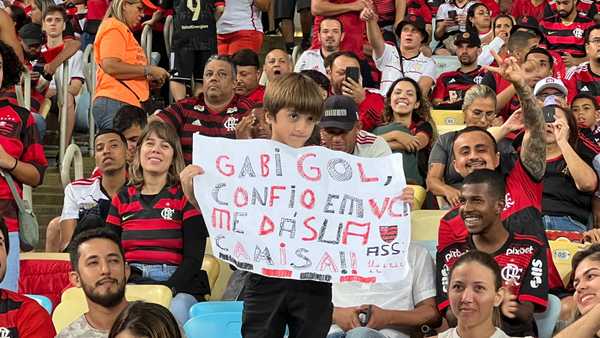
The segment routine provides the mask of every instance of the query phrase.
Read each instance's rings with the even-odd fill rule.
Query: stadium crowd
[[[592,338],[600,332],[600,0],[135,0],[0,0],[0,337],[181,337],[181,328],[190,318],[189,309],[211,292],[207,273],[201,269],[209,234],[192,187],[192,179],[205,171],[192,163],[192,134],[235,139],[271,139],[295,148],[316,145],[362,157],[381,157],[400,152],[408,188],[399,193],[403,201],[414,205],[417,187],[428,192],[421,208],[448,211],[440,220],[435,257],[413,242],[407,251],[410,272],[396,283],[331,283],[273,278],[235,270],[242,284],[235,299],[244,300],[242,337],[389,338],[428,336],[455,338],[538,337],[540,328],[533,316],[553,306],[560,314],[554,326],[556,337]],[[93,150],[96,169],[88,177],[70,182],[65,188],[62,212],[46,226],[45,252],[68,252],[71,260],[70,284],[83,288],[89,311],[57,333],[47,312],[19,291],[19,251],[25,249],[22,186],[36,187],[44,183],[49,119],[64,118],[66,143],[76,142],[75,133],[90,133],[89,109],[93,110]],[[174,294],[169,308],[125,300],[125,284],[165,284]],[[590,244],[573,256],[570,281],[561,279],[548,242],[559,235]],[[282,39],[281,48],[267,50],[265,41],[279,29]],[[28,108],[23,103],[21,88],[28,81],[31,89]],[[146,50],[142,30],[152,30],[152,50]],[[295,40],[294,17],[299,14],[302,40]],[[165,44],[162,37],[172,16],[172,38]],[[96,73],[86,79],[84,65],[95,64]]]

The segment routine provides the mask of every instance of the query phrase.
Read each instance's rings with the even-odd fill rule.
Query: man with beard
[[[241,49],[232,56],[232,61],[236,67],[236,81],[234,89],[236,94],[248,98],[256,104],[262,104],[264,95],[265,87],[260,85],[259,82],[262,72],[260,68],[259,57],[255,52],[250,49]]]
[[[215,56],[209,58],[205,66],[202,86],[203,90],[198,96],[184,99],[169,106],[163,110],[157,112],[152,118],[159,118],[175,127],[181,142],[185,163],[189,164],[192,160],[192,135],[196,132],[206,136],[234,138],[237,123],[249,113],[254,104],[251,100],[234,93],[234,88],[236,76],[236,67],[227,56]]]
[[[542,20],[540,27],[545,35],[550,50],[555,50],[561,53],[566,66],[571,67],[580,64],[585,61],[586,50],[585,47],[584,33],[588,28],[594,25],[594,22],[585,15],[578,12],[576,6],[577,0],[556,0],[557,14]]]
[[[294,72],[300,72],[307,69],[314,69],[326,75],[327,74],[324,63],[324,59],[331,54],[340,50],[340,46],[341,42],[344,38],[344,29],[340,20],[334,17],[322,19],[319,28],[319,39],[321,46],[318,48],[306,50],[299,58],[294,68]]]
[[[267,83],[271,82],[280,77],[291,72],[293,67],[290,56],[288,53],[281,49],[273,49],[266,55],[264,65],[264,69],[267,79]]]
[[[125,262],[123,249],[120,244],[120,239],[116,234],[107,228],[97,228],[82,232],[76,236],[70,246],[70,258],[73,271],[68,275],[72,284],[83,289],[89,310],[66,327],[58,334],[56,338],[106,338],[116,318],[122,310],[126,308],[128,303],[125,297],[125,286],[130,274],[130,268]]]
[[[600,24],[596,24],[588,29],[585,34],[585,45],[587,56],[589,61],[575,68],[569,70],[565,78],[565,84],[567,87],[569,96],[567,101],[572,102],[576,94],[581,93],[585,93],[591,96],[595,97],[596,101],[600,104]]]
[[[478,56],[481,54],[481,42],[477,33],[469,32],[465,32],[458,35],[454,43],[457,48],[456,53],[462,66],[456,70],[443,73],[438,77],[432,97],[433,104],[438,109],[448,109],[459,110],[462,106],[465,92],[474,85],[481,83],[483,70],[477,63]]]
[[[501,173],[490,169],[482,169],[473,172],[465,177],[461,190],[460,207],[457,212],[465,223],[468,235],[461,239],[439,246],[436,257],[437,273],[437,294],[436,299],[440,312],[444,313],[451,327],[457,323],[448,301],[448,273],[457,259],[468,251],[477,250],[492,255],[502,270],[502,281],[508,292],[500,305],[501,315],[501,329],[509,336],[534,336],[533,321],[533,313],[544,311],[547,305],[548,283],[548,266],[543,241],[533,236],[524,235],[505,229],[500,213],[505,207],[505,182]]]

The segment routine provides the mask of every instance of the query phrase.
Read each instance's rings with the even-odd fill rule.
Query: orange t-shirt
[[[94,44],[94,59],[97,64],[101,64],[101,60],[105,58],[117,58],[125,63],[137,65],[147,65],[147,60],[143,50],[128,27],[120,21],[114,18],[109,18],[103,20],[98,30]],[[94,99],[98,97],[106,97],[117,100],[136,106],[141,107],[140,102],[148,99],[149,95],[149,86],[147,81],[142,77],[138,79],[122,80],[128,85],[131,90],[127,88],[118,80],[104,72],[102,68],[98,66],[96,76],[96,91]],[[139,98],[137,98],[132,91],[133,89]]]

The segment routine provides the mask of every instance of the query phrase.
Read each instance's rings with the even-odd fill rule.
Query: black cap
[[[511,34],[512,34],[519,29],[522,28],[533,31],[535,34],[539,36],[542,40],[544,39],[544,35],[540,28],[538,20],[534,17],[530,16],[522,16],[517,18],[516,23],[511,30]]]
[[[20,37],[26,45],[41,44],[42,42],[42,30],[40,25],[34,23],[30,23],[23,26],[18,32]]]
[[[320,128],[337,128],[348,131],[354,128],[355,124],[358,120],[358,107],[354,100],[350,97],[345,95],[332,95],[325,100],[324,105],[324,111],[319,124]]]
[[[404,20],[400,22],[396,28],[395,32],[398,37],[400,37],[403,27],[408,24],[412,25],[420,31],[423,37],[422,42],[428,41],[429,35],[426,29],[426,25],[424,19],[420,16],[412,15],[408,15]]]
[[[467,46],[474,47],[481,47],[481,41],[479,37],[478,33],[476,33],[471,31],[468,31],[457,34],[454,43],[454,45],[458,46],[460,44],[465,43],[469,45]]]

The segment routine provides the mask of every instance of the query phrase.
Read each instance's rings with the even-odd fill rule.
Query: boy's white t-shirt
[[[376,67],[382,73],[380,87],[380,94],[385,97],[389,88],[394,81],[403,77],[408,77],[418,82],[421,77],[430,77],[435,84],[436,74],[436,65],[432,58],[426,56],[421,52],[415,57],[409,59],[404,57],[402,59],[402,67],[400,64],[400,55],[397,49],[389,44],[385,44],[384,51],[381,57],[377,58],[373,55]]]

